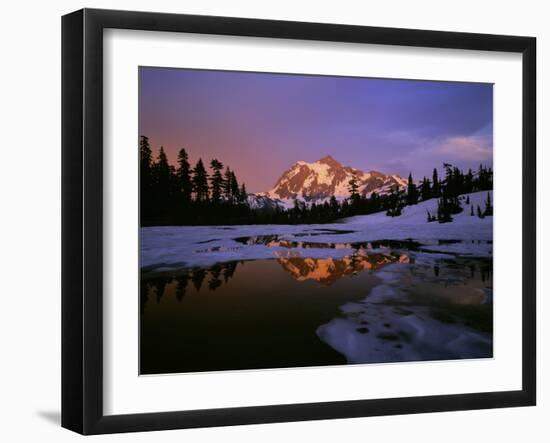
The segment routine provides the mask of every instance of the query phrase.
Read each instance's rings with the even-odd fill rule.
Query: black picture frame
[[[536,38],[526,37],[416,30],[238,18],[84,9],[63,16],[62,24],[62,426],[82,434],[94,434],[293,421],[524,406],[535,405],[536,401],[536,54]],[[103,415],[103,345],[102,341],[103,193],[103,147],[103,30],[108,28],[326,41],[522,53],[523,76],[522,119],[523,253],[522,276],[522,389],[516,391],[476,393],[279,405],[119,415]]]

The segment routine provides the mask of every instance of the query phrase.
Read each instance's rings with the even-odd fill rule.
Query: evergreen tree
[[[177,301],[180,302],[182,301],[186,294],[186,290],[189,280],[189,276],[188,274],[184,274],[177,277],[176,278],[177,285],[176,286],[175,293]]]
[[[212,267],[210,271],[211,277],[210,281],[208,282],[208,286],[209,290],[213,291],[215,290],[222,285],[222,281],[220,277],[222,270],[221,266],[220,265],[216,265]]]
[[[432,191],[431,188],[430,184],[430,180],[425,177],[424,176],[421,186],[421,190],[420,192],[422,200],[425,201],[431,198]]]
[[[341,212],[344,217],[349,215],[350,213],[348,200],[346,198],[342,203],[342,207]]]
[[[190,165],[188,161],[188,155],[184,148],[181,148],[178,154],[178,168],[176,172],[177,177],[179,186],[179,189],[181,193],[183,202],[187,204],[191,201],[192,191],[192,184],[190,170]]]
[[[349,180],[348,185],[348,189],[350,193],[350,197],[352,205],[356,206],[359,200],[359,196],[358,191],[359,188],[357,176],[355,172],[354,172],[351,179]]]
[[[301,202],[299,199],[295,198],[294,201],[294,205],[291,211],[290,217],[292,222],[297,222],[301,220],[304,212],[306,211],[306,208],[305,203]]]
[[[153,180],[152,173],[152,151],[150,146],[148,137],[141,135],[139,144],[140,154],[140,216],[143,224],[152,217],[152,205]]]
[[[409,205],[413,205],[417,204],[418,200],[418,191],[413,181],[413,180],[411,172],[408,177],[407,194],[407,204]]]
[[[457,196],[463,193],[465,193],[465,177],[462,170],[459,170],[456,166],[453,170],[453,174],[455,191]]]
[[[462,175],[459,169],[447,163],[444,163],[444,167],[446,172],[446,177],[443,186],[440,182],[440,196],[441,194],[440,204],[443,209],[443,213],[445,214],[444,220],[447,220],[446,214],[459,214],[462,210],[459,198],[460,193],[460,189],[462,186]]]
[[[181,192],[180,187],[179,180],[176,169],[173,165],[169,165],[169,206],[168,211],[173,217],[177,213],[181,206],[182,201],[181,198]]]
[[[386,215],[391,217],[400,216],[402,212],[402,205],[400,193],[397,187],[391,187],[390,193],[387,197],[387,208]]]
[[[493,185],[493,174],[492,169],[487,167],[480,164],[478,170],[477,175],[474,179],[474,183],[473,188],[478,191],[488,190],[492,189]]]
[[[330,198],[329,202],[330,212],[332,217],[336,217],[338,215],[339,211],[339,204],[335,196],[333,194]]]
[[[449,204],[449,202],[445,197],[441,197],[438,201],[437,215],[437,219],[439,223],[445,223],[452,222],[453,219],[451,214],[452,214],[451,208]]]
[[[444,181],[445,185],[442,189],[442,194],[446,194],[447,197],[454,197],[459,195],[456,191],[454,176],[454,171],[453,166],[447,163],[443,164],[446,176]]]
[[[201,158],[200,157],[193,171],[193,189],[195,193],[195,200],[198,202],[207,202],[209,197],[208,178],[207,173],[205,169]]]
[[[191,280],[197,292],[199,292],[201,288],[203,282],[206,276],[206,270],[201,268],[196,268],[193,272],[191,276]]]
[[[248,199],[248,195],[244,182],[241,184],[240,197],[240,202],[243,203],[247,203]]]
[[[221,220],[225,224],[326,223],[341,217],[385,211],[388,216],[400,216],[405,204],[414,204],[421,197],[423,201],[432,198],[435,193],[439,195],[437,213],[433,214],[427,211],[427,222],[438,220],[442,223],[452,221],[452,215],[462,211],[461,203],[470,206],[470,215],[474,215],[475,209],[469,196],[462,196],[470,191],[492,190],[492,169],[481,165],[475,175],[470,169],[467,174],[449,164],[443,164],[447,175],[441,182],[434,168],[434,186],[426,176],[418,187],[414,184],[413,177],[409,174],[406,191],[394,186],[386,196],[372,192],[369,197],[359,194],[359,182],[355,173],[348,183],[351,196],[340,204],[334,195],[320,204],[312,195],[305,195],[307,203],[295,199],[294,208],[288,210],[278,207],[251,208],[248,204],[248,197],[245,184],[239,184],[234,171],[227,167],[222,174],[223,164],[215,158],[209,164],[213,174],[209,177],[202,160],[198,160],[194,168],[190,168],[188,156],[184,148],[179,150],[176,168],[169,164],[164,150],[161,146],[154,162],[153,153],[147,137],[141,136],[139,141],[140,157],[140,213],[142,225],[185,224],[218,224]],[[477,206],[477,215],[481,218],[492,215],[492,196],[488,192],[484,205]]]
[[[313,202],[310,207],[308,212],[310,213],[305,215],[311,221],[318,222],[319,220],[320,211],[319,208],[315,202]]]
[[[230,187],[231,197],[232,201],[235,201],[239,200],[240,192],[239,186],[235,173],[231,170]]]
[[[210,165],[213,172],[210,178],[211,190],[211,201],[215,204],[219,203],[221,199],[222,195],[224,180],[221,172],[223,168],[223,164],[216,159],[212,159]]]
[[[164,192],[168,188],[170,179],[170,167],[163,147],[161,145],[155,166],[155,172],[156,184],[161,187]]]
[[[148,184],[148,180],[150,180],[151,169],[152,163],[152,151],[150,146],[148,137],[141,135],[139,144],[140,152],[140,175],[141,185]]]
[[[230,201],[231,199],[231,183],[232,175],[231,170],[227,166],[224,174],[223,189],[226,200]]]
[[[153,194],[154,202],[157,208],[156,214],[165,219],[171,210],[172,195],[172,181],[171,170],[163,147],[161,145],[159,152],[156,163],[155,163],[153,168],[154,184],[154,190]]]
[[[322,207],[322,212],[321,216],[324,222],[325,219],[329,221],[334,219],[337,215],[337,212],[333,213],[332,210],[330,203],[325,200]]]
[[[484,168],[482,164],[480,164],[478,170],[477,178],[478,178],[477,182],[478,186],[477,185],[478,190],[483,190],[485,186],[485,172]]]
[[[474,180],[473,173],[471,169],[469,169],[468,172],[465,177],[464,182],[464,192],[467,193],[471,193],[473,190]]]
[[[435,168],[434,167],[432,178],[432,197],[439,197],[441,192],[440,183],[438,177],[437,169]]]

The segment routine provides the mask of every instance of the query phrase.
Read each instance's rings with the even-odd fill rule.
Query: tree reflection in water
[[[374,271],[389,263],[411,263],[409,255],[394,253],[377,253],[367,254],[362,250],[356,250],[354,254],[340,258],[312,258],[304,257],[294,254],[277,254],[276,260],[291,278],[297,281],[313,280],[325,285],[330,285],[343,277],[355,275],[359,272],[370,270]],[[175,272],[143,273],[140,289],[142,312],[149,297],[154,297],[158,304],[166,292],[166,286],[174,281],[176,285],[174,291],[176,299],[181,302],[186,294],[188,283],[192,283],[197,292],[201,291],[206,283],[208,291],[214,291],[221,286],[228,283],[234,275],[240,262],[217,263],[209,268],[198,268],[186,269]]]
[[[395,263],[414,263],[414,258],[404,253],[391,252],[385,253],[373,253],[367,254],[364,250],[358,249],[351,255],[340,258],[316,258],[304,257],[299,254],[291,252],[285,254],[277,253],[275,260],[286,272],[293,279],[299,282],[312,280],[324,285],[331,285],[342,278],[356,275],[364,271],[375,271],[388,264]],[[176,298],[180,303],[186,295],[188,283],[192,283],[198,293],[206,287],[208,291],[212,292],[231,281],[239,266],[247,262],[235,262],[219,263],[208,268],[198,268],[184,269],[176,272],[142,273],[140,296],[142,311],[148,299],[154,299],[158,304],[165,293],[167,285],[176,282],[174,293]],[[483,282],[490,282],[492,278],[492,261],[471,263],[466,264],[471,278],[477,277]],[[440,264],[433,264],[433,276],[443,278]]]
[[[373,250],[358,248],[352,254],[341,257],[303,257],[296,251],[280,251],[271,259],[219,263],[210,267],[182,269],[170,272],[143,272],[141,276],[140,299],[141,305],[141,332],[140,371],[147,374],[212,370],[311,366],[382,361],[409,361],[427,359],[473,358],[491,356],[492,349],[492,260],[488,258],[435,256],[388,248]]]

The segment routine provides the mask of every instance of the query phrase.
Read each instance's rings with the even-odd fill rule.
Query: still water
[[[192,268],[169,272],[141,272],[141,291],[140,369],[142,374],[273,368],[492,357],[492,259],[455,256],[418,252],[398,244],[381,252],[366,252],[362,249],[344,258],[310,258],[289,252],[273,259],[223,263],[206,268]],[[242,242],[273,241],[277,239],[246,239]]]

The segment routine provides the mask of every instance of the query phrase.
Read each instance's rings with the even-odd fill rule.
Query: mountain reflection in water
[[[364,251],[360,250],[352,255],[341,258],[316,258],[302,257],[300,253],[275,254],[277,263],[296,281],[314,280],[325,285],[330,285],[343,277],[354,275],[361,271],[370,270],[374,271],[389,263],[410,263],[411,259],[407,254],[387,253],[372,253],[368,254]],[[180,302],[186,294],[187,285],[191,283],[198,292],[205,283],[210,291],[214,291],[223,284],[228,283],[233,276],[239,264],[243,266],[246,262],[234,262],[220,263],[207,268],[199,268],[185,269],[177,272],[157,273],[145,273],[146,278],[142,283],[142,302],[146,300],[148,291],[152,289],[158,302],[163,297],[167,279],[174,279],[177,283],[175,291],[176,297]]]
[[[376,270],[387,264],[396,262],[403,263],[410,263],[410,258],[404,254],[381,254],[383,253],[363,254],[358,253],[353,255],[344,257],[340,259],[330,258],[312,258],[297,256],[278,254],[278,263],[297,281],[313,280],[326,285],[330,285],[341,278],[347,276],[353,275],[365,270]]]
[[[444,258],[433,254],[416,254],[400,248],[371,249],[359,247],[351,254],[340,258],[328,257],[314,258],[301,256],[299,251],[277,251],[274,259],[222,263],[202,268],[186,268],[169,272],[141,272],[140,373],[148,374],[333,365],[339,364],[492,357],[492,259],[465,257]]]

